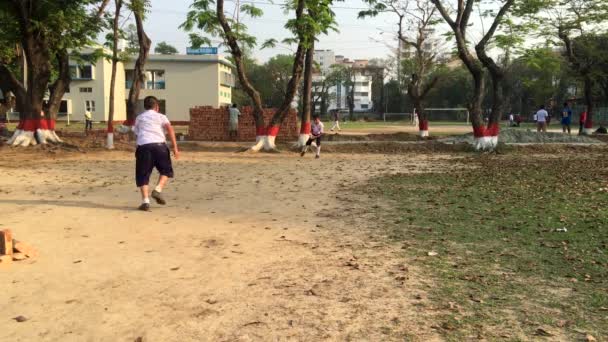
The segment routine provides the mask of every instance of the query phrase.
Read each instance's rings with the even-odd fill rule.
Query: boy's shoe
[[[150,205],[147,203],[142,203],[138,208],[138,210],[145,211],[150,211]]]
[[[306,152],[304,151],[303,150],[300,154],[301,158],[302,157],[304,156]]]
[[[164,205],[166,204],[166,202],[163,197],[161,193],[155,190],[153,190],[151,194],[151,197],[154,198],[157,203],[157,204]]]
[[[316,154],[315,159],[319,159],[320,157],[321,156],[317,155]]]

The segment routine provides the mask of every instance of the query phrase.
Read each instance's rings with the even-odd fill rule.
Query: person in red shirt
[[[587,113],[584,109],[582,113],[581,111],[579,122],[579,135],[582,135],[584,131],[584,125],[586,121],[587,117]]]

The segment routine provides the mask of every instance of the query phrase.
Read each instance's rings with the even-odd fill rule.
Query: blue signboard
[[[215,55],[219,52],[217,47],[201,47],[199,48],[187,48],[187,55]]]

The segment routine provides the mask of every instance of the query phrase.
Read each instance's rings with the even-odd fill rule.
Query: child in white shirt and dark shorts
[[[307,151],[309,146],[311,145],[314,140],[316,144],[316,153],[315,158],[320,158],[321,140],[323,133],[324,126],[320,119],[318,115],[313,115],[313,122],[311,125],[311,134],[302,151],[300,156],[304,156]]]

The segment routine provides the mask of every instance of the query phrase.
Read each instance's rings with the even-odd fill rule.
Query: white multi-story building
[[[140,92],[139,111],[143,110],[143,97],[150,95],[156,96],[161,101],[161,110],[173,121],[189,121],[189,109],[196,106],[208,106],[217,107],[230,105],[232,98],[232,87],[234,86],[233,65],[221,55],[211,54],[209,55],[150,55],[145,66],[145,75],[146,81]],[[64,96],[58,115],[58,120],[72,119],[78,121],[83,120],[85,111],[91,111],[94,121],[107,121],[109,113],[109,100],[111,69],[111,63],[106,59],[100,58],[93,63],[70,61],[70,68],[72,79],[69,90]],[[119,121],[126,119],[126,102],[133,80],[134,59],[128,62],[117,64],[116,82],[114,103],[115,107],[114,120]],[[93,50],[81,51],[84,56],[91,54]]]
[[[314,62],[318,64],[321,72],[321,74],[325,74],[329,73],[331,66],[335,64],[336,57],[332,50],[315,50],[314,53],[314,59],[313,57]]]
[[[336,109],[343,110],[348,110],[348,97],[353,93],[354,103],[354,111],[359,112],[365,112],[373,109],[372,92],[372,76],[368,71],[368,60],[356,60],[352,61],[340,55],[334,55],[333,51],[329,50],[317,50],[315,53],[315,61],[318,55],[323,56],[324,66],[317,62],[321,67],[320,73],[313,76],[313,92],[321,92],[320,85],[331,71],[331,65],[341,65],[345,66],[351,70],[351,82],[354,82],[354,89],[350,89],[345,82],[334,85],[329,85],[328,92],[330,95],[329,99],[328,110],[332,110]],[[327,60],[328,56],[333,56],[333,62],[327,66]],[[319,62],[322,57],[318,57]]]

